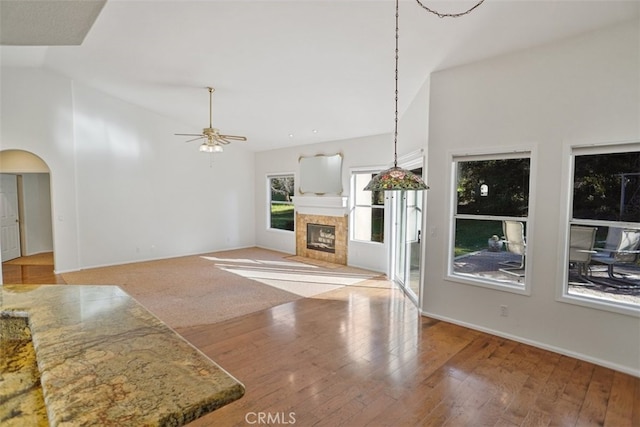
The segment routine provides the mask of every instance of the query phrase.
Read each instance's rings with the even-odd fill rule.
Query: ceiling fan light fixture
[[[202,133],[198,134],[174,134],[180,136],[187,136],[196,137],[185,142],[190,142],[200,140],[206,140],[199,147],[199,152],[220,153],[224,151],[222,145],[225,145],[235,141],[246,141],[247,137],[236,135],[232,135],[220,134],[219,129],[212,127],[212,95],[214,91],[214,87],[207,87],[209,94],[209,126],[202,129]]]
[[[205,142],[200,145],[199,150],[200,152],[211,153],[219,153],[223,152],[223,147],[217,144],[213,144]]]
[[[210,141],[208,142],[204,142],[200,145],[199,150],[200,152],[211,153],[220,153],[224,151],[222,145],[219,144],[215,142]]]

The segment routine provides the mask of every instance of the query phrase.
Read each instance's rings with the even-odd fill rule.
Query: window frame
[[[296,229],[296,213],[295,206],[293,201],[289,202],[278,202],[278,203],[290,205],[294,207],[293,216],[294,214],[293,223],[293,230],[289,230],[271,227],[271,208],[273,201],[271,195],[271,179],[276,178],[289,177],[293,177],[294,183],[294,192],[293,197],[295,194],[295,187],[296,177],[295,173],[272,173],[266,174],[266,192],[267,196],[266,211],[266,230],[269,231],[287,233],[295,233]]]
[[[375,175],[385,168],[355,168],[350,170],[350,180],[351,198],[350,196],[349,240],[355,242],[366,244],[379,245],[386,245],[387,233],[387,222],[388,218],[387,203],[386,196],[383,205],[378,205],[368,204],[370,205],[358,204],[356,201],[356,191],[362,191],[362,189],[356,189],[356,175]],[[373,209],[381,209],[383,217],[383,237],[382,242],[375,241],[370,239],[366,240],[356,238],[356,224],[355,211],[357,207]]]
[[[584,155],[610,154],[640,151],[640,141],[636,140],[628,141],[591,143],[587,144],[564,143],[563,156],[562,190],[563,210],[562,221],[559,226],[560,230],[559,250],[558,276],[556,290],[556,301],[607,311],[628,315],[635,317],[640,317],[640,306],[635,307],[631,305],[582,295],[569,294],[568,276],[569,272],[569,252],[570,230],[571,225],[598,225],[610,227],[615,226],[627,226],[635,228],[639,227],[640,223],[577,219],[573,219],[573,197],[575,156]]]
[[[534,242],[535,218],[534,218],[536,194],[536,146],[505,147],[473,151],[452,151],[448,153],[450,169],[447,186],[450,195],[447,212],[448,230],[448,241],[444,281],[447,281],[523,295],[531,296],[531,262],[525,263],[524,276],[522,284],[508,283],[478,277],[464,276],[454,273],[453,268],[455,256],[456,226],[456,220],[461,219],[484,220],[517,220],[525,223],[526,229],[527,254],[533,253]],[[457,214],[457,178],[458,162],[517,159],[529,158],[529,191],[527,217],[515,217],[496,215],[481,215]]]

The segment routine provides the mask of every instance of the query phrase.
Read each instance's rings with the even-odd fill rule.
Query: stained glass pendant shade
[[[408,170],[395,166],[376,174],[363,190],[368,191],[382,191],[405,190],[426,190],[430,187],[426,185],[421,177]]]

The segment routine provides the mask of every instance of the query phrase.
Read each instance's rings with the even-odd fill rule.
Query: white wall
[[[268,174],[284,173],[294,173],[297,179],[299,177],[298,160],[300,156],[312,156],[318,154],[334,154],[339,152],[343,153],[342,175],[343,191],[343,196],[350,196],[350,176],[352,168],[370,167],[374,168],[387,167],[393,158],[392,138],[388,135],[379,135],[369,137],[321,143],[267,151],[256,153],[255,183],[256,193],[256,242],[258,246],[293,254],[295,253],[295,233],[267,229],[267,208],[268,196],[266,184],[266,178]],[[348,260],[349,265],[370,269],[376,271],[385,272],[387,263],[387,246],[381,244],[349,241]]]
[[[239,145],[231,146],[218,158],[198,152],[197,145],[186,145],[172,134],[186,126],[57,75],[38,69],[2,69],[2,136],[0,150],[20,149],[32,152],[42,158],[51,170],[52,201],[55,261],[57,272],[97,266],[184,255],[254,245],[253,223],[255,210],[253,184],[254,155]]]
[[[427,234],[426,281],[422,309],[427,314],[530,342],[635,374],[640,376],[640,320],[636,317],[556,301],[556,290],[566,279],[557,273],[562,259],[559,255],[565,243],[557,233],[566,226],[562,213],[566,201],[561,198],[563,159],[566,144],[640,140],[640,27],[636,21],[554,44],[436,73],[431,78],[430,123],[428,162],[428,176],[432,187],[428,194],[427,218],[432,235]],[[508,293],[445,280],[448,224],[447,209],[452,190],[443,185],[433,185],[436,181],[445,182],[450,174],[449,152],[512,146],[534,147],[536,199],[531,219],[535,226],[528,237],[530,246],[527,261],[531,267],[531,296]],[[499,305],[509,306],[509,317],[499,317]]]
[[[422,149],[425,155],[428,144],[428,140],[429,120],[428,122],[429,109],[430,79],[427,78],[413,99],[407,110],[401,114],[399,122],[398,133],[398,155],[401,161],[403,153],[414,153]],[[423,179],[427,177],[426,171],[427,163],[423,168]],[[398,95],[402,97],[402,92]]]
[[[91,266],[167,257],[254,245],[252,225],[254,220],[253,181],[253,154],[238,144],[227,146],[222,154],[199,153],[197,143],[187,145],[173,133],[185,126],[81,85],[74,86],[79,227],[81,231],[79,238],[81,265]]]
[[[28,151],[37,155],[47,164],[51,172],[50,178],[52,186],[51,201],[54,217],[53,226],[56,269],[61,271],[79,268],[76,186],[73,117],[72,84],[69,79],[37,69],[29,68],[3,68],[0,77],[1,97],[0,150],[16,149]]]

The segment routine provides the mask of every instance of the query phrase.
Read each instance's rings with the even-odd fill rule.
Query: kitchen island
[[[29,411],[46,413],[46,418],[37,424],[56,426],[96,425],[107,426],[139,425],[156,426],[181,426],[243,396],[244,386],[148,311],[134,299],[116,286],[64,285],[2,285],[0,289],[0,321],[0,336],[4,370],[21,367],[19,380],[4,382],[5,374],[0,370],[3,391],[0,400],[0,425],[19,425],[28,419],[31,426],[38,415]],[[31,340],[37,364],[34,374],[40,376],[41,391],[24,379],[29,357],[23,347],[25,340]],[[44,399],[44,409],[37,407],[38,392]],[[29,390],[19,390],[18,383]],[[37,385],[37,378],[31,382]]]

